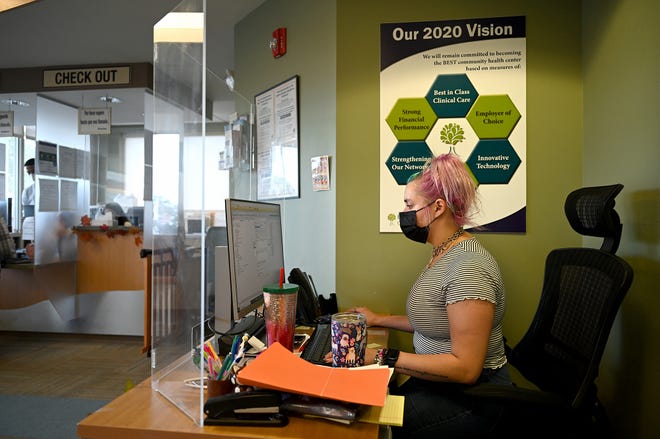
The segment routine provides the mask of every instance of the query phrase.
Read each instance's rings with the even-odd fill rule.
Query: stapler
[[[209,398],[204,405],[204,412],[206,416],[204,423],[206,425],[260,426],[277,426],[282,427],[288,424],[288,417],[280,412],[280,396],[277,392],[265,391],[245,391],[247,392],[231,393]]]

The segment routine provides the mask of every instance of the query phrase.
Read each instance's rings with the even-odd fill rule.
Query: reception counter
[[[142,230],[135,227],[74,227],[72,231],[75,236],[74,244],[77,248],[77,255],[73,261],[60,261],[44,264],[6,264],[0,271],[0,330],[84,333],[130,335],[144,335],[145,283],[147,276],[147,261],[139,256],[142,245]]]
[[[63,297],[69,296],[75,292],[76,262],[62,262],[47,265],[21,264],[10,264],[0,269],[0,310],[24,308],[49,299],[54,304]]]
[[[145,260],[140,257],[140,251],[142,247],[142,230],[136,227],[84,227],[74,227],[74,231],[78,237],[77,272],[77,293],[82,294],[102,291],[123,290],[144,290]]]

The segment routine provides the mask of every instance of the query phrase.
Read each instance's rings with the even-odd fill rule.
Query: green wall
[[[285,264],[287,271],[296,266],[312,274],[317,289],[327,297],[329,292],[335,292],[335,186],[336,182],[335,167],[335,122],[336,2],[332,0],[317,2],[311,7],[294,0],[268,0],[237,25],[235,33],[236,46],[235,50],[236,88],[242,95],[251,99],[257,94],[295,75],[299,76],[300,188],[301,198],[282,201],[285,254]],[[329,154],[331,170],[331,190],[314,192],[311,183],[311,157]],[[273,58],[268,45],[273,30],[280,27],[287,28],[287,53],[280,58]]]
[[[617,208],[624,226],[622,242],[618,254],[630,262],[635,271],[635,279],[611,333],[600,372],[599,386],[603,401],[614,419],[614,425],[620,437],[657,438],[660,432],[660,419],[657,415],[660,385],[657,372],[660,361],[660,319],[656,318],[660,305],[660,186],[660,152],[657,104],[660,100],[658,43],[660,39],[660,3],[653,0],[629,0],[611,1],[590,0],[584,2],[583,27],[584,146],[583,179],[585,185],[598,185],[613,181],[621,182],[626,186],[617,199]]]
[[[382,234],[378,232],[379,173],[379,23],[522,15],[527,17],[527,125],[527,234],[482,234],[480,239],[499,261],[507,289],[507,317],[505,321],[506,336],[513,342],[519,339],[531,320],[539,295],[545,256],[552,247],[579,245],[580,239],[569,227],[563,212],[563,202],[567,193],[581,185],[582,149],[582,115],[580,41],[580,7],[572,1],[563,1],[549,9],[529,7],[526,1],[478,1],[451,3],[432,1],[418,1],[414,9],[398,1],[355,2],[339,0],[338,5],[337,92],[337,289],[341,308],[361,304],[386,312],[403,313],[409,288],[429,256],[430,248],[414,243],[397,234]],[[407,344],[407,337],[395,337],[396,343]]]
[[[581,3],[568,0],[550,3],[506,0],[497,2],[482,0],[454,3],[426,0],[414,2],[416,7],[390,0],[296,2],[292,0],[269,0],[237,28],[237,87],[246,97],[294,74],[301,74],[301,148],[302,198],[285,202],[288,259],[329,281],[323,283],[322,294],[337,290],[340,308],[363,304],[384,312],[403,313],[408,290],[431,251],[398,235],[378,233],[379,165],[379,23],[519,15],[527,18],[527,234],[481,234],[480,239],[499,261],[507,288],[506,337],[515,344],[529,325],[540,295],[545,256],[554,247],[583,245],[583,241],[569,226],[562,212],[565,196],[576,187],[621,182],[626,186],[616,203],[624,225],[624,236],[618,253],[634,266],[636,278],[611,335],[598,382],[601,398],[607,407],[618,437],[656,438],[660,420],[655,414],[660,387],[655,372],[660,352],[660,324],[654,313],[658,306],[660,189],[658,176],[660,125],[653,107],[659,101],[657,79],[658,4],[653,0],[586,0]],[[332,151],[332,192],[320,194],[311,192],[305,181],[310,156]],[[289,54],[274,61],[265,47],[271,31],[280,25],[289,29]],[[409,336],[392,335],[393,344],[410,347]],[[596,240],[584,239],[584,245],[596,245]]]

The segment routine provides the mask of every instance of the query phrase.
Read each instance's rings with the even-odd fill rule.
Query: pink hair
[[[422,171],[416,179],[418,183],[418,189],[423,196],[430,200],[444,199],[454,216],[455,222],[460,226],[471,225],[473,216],[477,208],[477,200],[476,185],[465,165],[456,154],[450,153],[440,155],[429,160]]]

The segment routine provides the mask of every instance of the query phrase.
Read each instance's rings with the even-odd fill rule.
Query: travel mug
[[[367,332],[366,317],[364,314],[353,312],[345,312],[332,314],[331,321],[332,367],[355,367],[364,365],[367,342]]]
[[[264,304],[264,312],[268,346],[278,342],[289,350],[293,351],[293,344],[295,327],[298,285],[294,284],[273,284],[264,286],[263,290]]]

